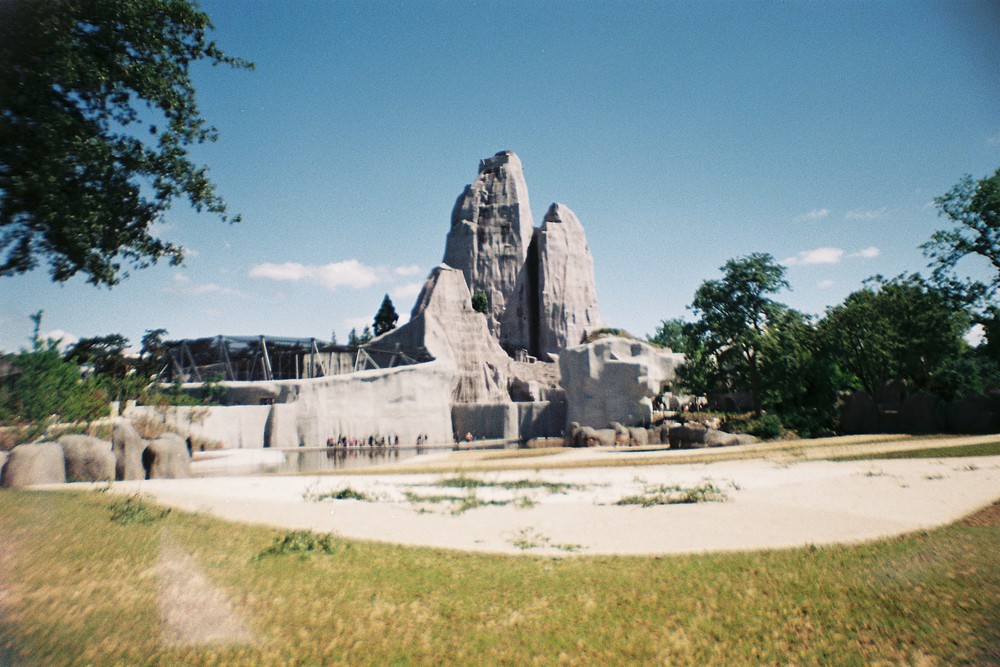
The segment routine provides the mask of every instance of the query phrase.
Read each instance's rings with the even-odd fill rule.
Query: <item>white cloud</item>
[[[410,265],[408,266],[398,267],[394,269],[394,273],[399,276],[405,277],[409,276],[420,275],[423,271],[421,267],[417,265]]]
[[[874,246],[870,246],[849,255],[853,257],[865,259],[871,259],[880,256],[881,252],[879,248]]]
[[[307,281],[317,283],[332,291],[340,287],[350,287],[358,290],[373,285],[381,279],[381,270],[361,263],[352,259],[347,261],[318,265],[305,265],[295,262],[277,263],[265,263],[253,266],[248,273],[250,277],[264,278],[277,281]]]
[[[59,349],[64,350],[78,342],[79,338],[74,334],[58,329],[54,329],[40,336],[42,340],[51,340],[56,342]]]
[[[976,324],[965,334],[964,338],[969,345],[973,347],[977,347],[983,343],[986,339],[984,327],[980,324]]]
[[[886,207],[880,207],[882,208],[866,210],[860,209],[847,211],[844,217],[848,220],[873,220],[881,218],[886,212]]]
[[[215,295],[245,299],[250,297],[248,294],[242,291],[218,285],[214,283],[196,284],[190,284],[189,279],[185,278],[182,280],[175,280],[179,285],[164,288],[163,292],[187,296],[192,296]]]
[[[820,289],[827,289],[831,288],[835,285],[835,281],[830,279],[826,279],[821,281],[816,286]]]
[[[408,283],[410,284],[401,285],[395,288],[390,292],[391,298],[395,301],[401,302],[415,299],[419,294],[423,287],[423,283]]]
[[[822,247],[811,250],[801,251],[796,255],[785,259],[781,263],[788,266],[826,264],[835,264],[839,262],[845,253],[843,249],[831,247]]]
[[[825,218],[829,216],[831,212],[829,208],[821,208],[817,209],[814,209],[798,216],[797,219],[802,220],[817,220]]]

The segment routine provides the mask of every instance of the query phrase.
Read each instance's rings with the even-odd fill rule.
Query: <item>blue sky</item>
[[[90,286],[81,278],[53,286],[45,270],[0,280],[0,350],[14,351],[27,343],[30,313],[45,309],[44,330],[79,337],[121,333],[137,344],[146,329],[166,328],[169,338],[232,334],[339,337],[370,322],[386,292],[405,320],[426,273],[442,259],[453,204],[482,158],[510,148],[522,159],[537,225],[551,201],[574,209],[588,233],[603,320],[639,335],[651,333],[660,319],[683,316],[696,288],[730,258],[763,251],[786,263],[792,288],[779,299],[814,315],[839,302],[870,275],[926,270],[919,245],[945,223],[930,203],[967,173],[981,179],[1000,167],[1000,15],[997,3],[771,2],[242,2],[204,1],[223,50],[256,62],[255,72],[199,67],[194,74],[202,112],[220,131],[220,141],[196,150],[241,224],[230,226],[177,205],[158,233],[191,249],[186,266],[140,270],[112,290]],[[986,268],[969,261],[965,268],[976,275]]]

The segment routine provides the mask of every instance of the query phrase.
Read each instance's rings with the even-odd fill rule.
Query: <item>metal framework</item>
[[[256,336],[220,336],[166,342],[168,362],[160,374],[160,380],[169,382],[244,381],[266,381],[310,378],[415,364],[430,360],[430,355],[423,349],[382,348],[365,346],[343,346],[330,344],[313,338],[303,339]]]

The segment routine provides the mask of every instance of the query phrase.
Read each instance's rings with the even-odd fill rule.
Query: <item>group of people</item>
[[[395,447],[399,447],[399,436],[370,435],[366,438],[349,437],[343,434],[336,439],[332,437],[328,438],[326,447],[385,447],[390,446]]]
[[[356,447],[398,447],[400,443],[400,439],[398,435],[370,435],[366,438],[360,438],[351,436],[341,435],[335,439],[331,436],[326,443],[326,447],[341,447],[345,448]],[[425,434],[417,435],[416,444],[418,448],[429,443],[429,436]]]

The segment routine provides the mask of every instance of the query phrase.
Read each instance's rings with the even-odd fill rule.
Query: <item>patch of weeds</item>
[[[111,521],[120,525],[141,524],[148,524],[161,519],[168,515],[171,510],[152,507],[138,494],[133,495],[114,502],[109,506]]]
[[[870,470],[863,473],[863,476],[870,478],[883,477],[887,474],[882,471]]]
[[[363,492],[355,490],[349,486],[341,489],[319,493],[312,492],[307,490],[303,495],[305,500],[320,502],[326,500],[358,500],[367,502],[371,502],[375,499]]]
[[[924,479],[929,480],[941,480],[945,478],[943,474],[929,474],[924,476]]]
[[[456,516],[472,509],[487,506],[504,506],[509,504],[510,500],[484,500],[477,498],[473,492],[467,496],[461,499],[451,510],[451,514]]]
[[[254,556],[253,561],[259,561],[266,557],[296,554],[302,558],[306,558],[315,554],[334,554],[338,547],[332,534],[317,534],[307,530],[290,531],[279,537],[274,538],[273,543],[268,547]]]
[[[529,509],[535,507],[536,503],[530,496],[522,496],[514,499],[514,506],[519,509]]]
[[[450,495],[423,495],[415,493],[409,489],[403,492],[406,500],[414,504],[423,503],[434,503],[457,502],[464,500],[462,496]]]
[[[962,466],[956,470],[967,471],[975,471],[980,469],[978,465],[972,464],[967,464],[969,465]]]
[[[622,497],[615,505],[638,505],[642,507],[650,507],[658,505],[681,504],[691,504],[703,502],[721,502],[727,500],[728,496],[725,491],[711,481],[707,481],[693,487],[685,487],[678,485],[665,485],[647,486],[640,495]]]
[[[551,493],[565,493],[570,490],[584,488],[579,485],[574,484],[525,479],[510,481],[502,481],[491,482],[463,476],[443,479],[437,482],[433,486],[448,488],[476,489],[481,488],[499,488],[507,490],[543,489]]]
[[[577,544],[566,544],[554,543],[547,537],[530,528],[523,528],[518,530],[517,535],[511,540],[511,544],[516,548],[523,550],[527,550],[539,548],[553,548],[570,553],[582,550],[584,546]]]

